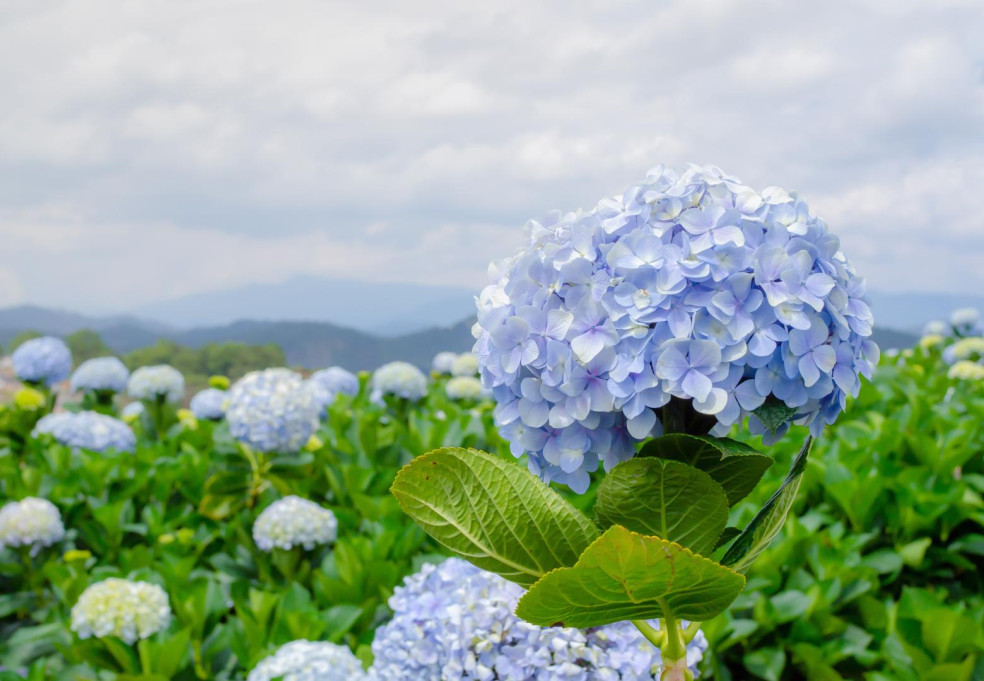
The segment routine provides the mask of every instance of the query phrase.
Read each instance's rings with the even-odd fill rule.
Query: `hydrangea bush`
[[[132,398],[149,402],[162,401],[169,403],[178,403],[184,398],[185,388],[184,376],[176,369],[168,365],[143,366],[135,370],[130,376],[127,387],[128,393]]]
[[[329,405],[333,403],[338,395],[342,394],[354,397],[359,394],[360,388],[359,380],[357,376],[341,367],[334,366],[312,373],[307,382],[312,388],[323,412]]]
[[[71,629],[82,639],[116,637],[129,644],[149,637],[169,627],[171,614],[167,593],[160,587],[152,583],[115,578],[110,578],[87,587],[71,610]]]
[[[451,558],[437,566],[426,565],[396,590],[388,603],[395,614],[391,621],[377,630],[373,645],[374,662],[368,673],[372,681],[440,681],[444,679],[520,681],[649,681],[661,672],[660,652],[630,624],[623,623],[582,630],[571,628],[543,628],[525,622],[513,613],[524,589],[498,576],[478,569],[464,560]],[[694,674],[707,644],[702,634],[695,630],[687,647],[688,666]]]
[[[225,415],[228,401],[228,392],[210,387],[200,391],[193,396],[189,404],[189,408],[196,418],[205,420],[218,421],[223,419]]]
[[[365,677],[364,669],[350,649],[344,646],[328,642],[315,642],[304,640],[298,640],[286,644],[279,648],[276,653],[261,661],[248,675],[247,681],[362,681]]]
[[[256,545],[263,551],[271,551],[276,547],[287,551],[299,545],[306,550],[312,550],[317,544],[328,544],[336,540],[337,534],[337,520],[332,512],[311,501],[292,495],[273,502],[260,514],[253,526],[253,535]]]
[[[86,360],[73,372],[70,382],[70,387],[73,392],[120,393],[126,390],[130,372],[118,357],[100,357]]]
[[[33,557],[42,549],[53,545],[63,539],[65,532],[60,513],[57,508],[49,500],[33,497],[29,497],[18,501],[12,501],[0,508],[0,549],[25,547]]]
[[[136,445],[136,438],[132,429],[125,423],[115,418],[91,411],[65,412],[50,414],[42,418],[35,427],[34,435],[48,434],[61,444],[69,447],[85,449],[98,452],[103,452],[111,449],[132,452]]]
[[[14,372],[20,380],[34,385],[51,386],[68,378],[72,367],[72,359],[70,350],[60,338],[48,336],[28,340],[21,344],[12,354]]]
[[[378,368],[372,376],[372,399],[378,402],[385,396],[390,396],[414,402],[419,400],[427,394],[427,378],[418,368],[406,362],[395,361],[386,364]]]
[[[744,423],[768,444],[784,436],[792,423],[808,427],[813,438],[837,418],[878,360],[865,288],[824,223],[799,195],[774,187],[758,192],[714,167],[690,166],[680,173],[657,167],[641,182],[587,211],[554,214],[526,225],[524,246],[513,256],[490,267],[492,282],[479,296],[475,348],[482,378],[496,400],[496,420],[516,456],[526,456],[529,470],[539,478],[585,493],[600,466],[607,473],[598,485],[593,520],[535,479],[482,452],[446,448],[418,458],[401,473],[392,489],[406,511],[442,544],[482,567],[530,589],[519,601],[516,614],[533,624],[593,627],[628,621],[663,652],[663,681],[694,678],[686,664],[684,620],[704,621],[722,612],[744,588],[743,572],[778,533],[799,486],[812,440],[808,437],[782,486],[744,530],[726,529],[730,507],[749,494],[772,462],[770,457],[722,436]]]
[[[226,417],[232,436],[257,452],[277,452],[286,453],[299,451],[308,441],[318,426],[320,406],[312,390],[298,373],[284,368],[274,368],[249,373],[233,385],[229,391]]]

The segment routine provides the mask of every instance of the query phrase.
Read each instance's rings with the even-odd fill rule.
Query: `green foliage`
[[[516,614],[531,622],[543,626],[570,626],[582,628],[629,620],[676,617],[696,621],[710,619],[725,610],[742,590],[745,580],[741,575],[674,543],[657,537],[641,535],[614,525],[586,549],[573,567],[554,570],[537,582],[520,601]]]
[[[124,363],[132,370],[141,366],[160,364],[169,364],[183,373],[190,387],[203,387],[211,376],[225,376],[235,380],[250,371],[285,365],[287,361],[282,350],[274,344],[252,345],[237,342],[219,343],[209,343],[198,348],[189,348],[170,340],[161,339],[154,345],[134,350],[123,357]]]
[[[172,426],[161,441],[149,438],[137,423],[138,445],[135,454],[76,452],[45,439],[29,439],[21,453],[0,445],[0,499],[44,496],[59,506],[68,533],[64,541],[33,556],[13,550],[0,551],[0,668],[30,670],[30,678],[63,681],[95,681],[151,679],[242,681],[250,668],[281,645],[295,639],[329,640],[348,645],[366,659],[375,630],[388,616],[387,602],[396,585],[426,561],[441,560],[437,545],[403,513],[389,489],[401,468],[422,452],[455,444],[497,450],[502,446],[493,427],[490,404],[464,405],[447,400],[439,381],[420,404],[400,408],[372,404],[365,393],[355,398],[339,397],[329,409],[318,435],[321,445],[296,455],[256,457],[254,468],[222,423],[186,421]],[[155,582],[167,590],[174,617],[169,629],[131,647],[116,639],[80,640],[69,630],[71,609],[86,586],[112,575]],[[261,552],[253,542],[251,528],[261,509],[286,494],[296,494],[332,509],[338,521],[338,541],[312,550]],[[511,469],[528,474],[511,461]]]
[[[684,463],[650,458],[635,458],[620,464],[607,474],[599,487],[595,512],[602,527],[620,525],[633,531],[662,538],[703,555],[711,555],[728,519],[728,499],[724,489],[705,472]]]
[[[530,473],[516,464],[480,451],[454,448],[434,451],[416,459],[399,474],[391,490],[404,511],[443,546],[482,568],[496,573],[523,586],[530,586],[553,569],[571,566],[599,533],[590,519]]]
[[[712,654],[705,662],[705,676],[716,679],[913,681],[928,679],[963,681],[984,678],[984,463],[984,392],[979,384],[950,381],[938,351],[918,349],[881,362],[873,384],[866,386],[844,415],[816,441],[801,481],[801,490],[778,539],[746,572],[749,586],[726,615],[704,625]],[[768,490],[781,483],[774,471],[756,493],[732,510],[732,523],[750,518]],[[775,456],[792,459],[795,439],[791,433]]]
[[[73,361],[76,366],[89,359],[116,354],[104,342],[102,338],[97,332],[87,329],[82,329],[67,335],[64,339],[72,354]]]
[[[35,330],[27,330],[17,333],[10,341],[7,350],[9,353],[13,353],[17,348],[25,342],[32,339],[41,337],[44,335],[40,332]]]

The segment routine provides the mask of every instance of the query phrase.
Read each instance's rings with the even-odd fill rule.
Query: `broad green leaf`
[[[728,544],[736,538],[741,532],[737,527],[726,527],[722,532],[715,545],[715,550]]]
[[[782,426],[793,418],[797,412],[796,408],[789,407],[779,400],[775,398],[770,397],[765,403],[753,411],[753,412],[772,433],[776,433]]]
[[[391,489],[405,512],[439,543],[481,568],[498,574],[523,586],[530,586],[550,570],[573,565],[587,546],[598,537],[598,530],[591,520],[528,471],[515,464],[476,450],[446,447],[418,457],[400,471]]]
[[[608,473],[599,487],[595,511],[602,528],[618,525],[645,535],[654,535],[673,542],[702,555],[710,555],[728,520],[728,499],[723,488],[705,472],[684,463],[653,458],[634,458],[619,464]]]
[[[541,578],[520,600],[516,612],[519,617],[539,626],[569,626],[579,628],[593,627],[626,620],[662,618],[669,614],[692,621],[704,621],[718,615],[730,605],[743,589],[746,580],[740,574],[664,539],[638,534],[620,526],[613,526],[586,549],[574,567],[557,569]]]
[[[679,461],[704,471],[723,488],[732,506],[749,494],[755,487],[773,462],[772,458],[756,451],[747,445],[730,439],[674,433],[653,439],[640,450],[640,457],[654,457]]]
[[[781,486],[766,503],[730,547],[721,562],[743,573],[767,547],[781,530],[800,486],[813,440],[808,437],[802,448],[794,459],[790,470]]]

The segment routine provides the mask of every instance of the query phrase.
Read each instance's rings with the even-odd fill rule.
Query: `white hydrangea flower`
[[[185,390],[185,383],[183,375],[174,367],[167,365],[155,365],[137,368],[130,376],[127,387],[130,396],[137,399],[154,401],[158,396],[164,396],[168,402],[175,403],[179,402],[183,399]]]
[[[71,629],[82,639],[115,636],[130,644],[149,637],[167,628],[172,618],[167,593],[160,587],[151,583],[115,578],[110,578],[89,586],[80,596],[71,613]]]
[[[457,353],[447,351],[443,351],[436,354],[432,361],[432,369],[435,373],[442,374],[452,374],[452,366],[454,362],[458,357]]]
[[[449,399],[459,400],[470,399],[477,400],[488,394],[477,377],[470,376],[456,376],[448,380],[445,387],[445,391]]]
[[[417,401],[425,396],[427,392],[427,378],[418,368],[406,362],[396,361],[385,364],[378,368],[373,375],[372,382],[373,391],[371,397],[373,401],[380,401],[383,395],[391,395],[413,401]]]
[[[50,546],[58,542],[64,537],[65,531],[58,509],[49,500],[33,497],[29,497],[20,501],[16,501],[5,504],[0,510],[0,551],[7,547],[14,548],[30,545],[32,556],[37,554],[42,548]]]
[[[474,353],[468,352],[460,354],[456,357],[451,366],[451,374],[454,376],[478,376],[480,367],[478,358]]]
[[[360,681],[365,678],[365,673],[360,662],[348,647],[328,642],[314,642],[303,640],[297,640],[284,645],[273,655],[262,660],[248,675],[247,681],[272,681],[276,679],[283,681]]]
[[[276,548],[288,550],[295,546],[302,546],[307,550],[311,550],[318,544],[326,544],[334,542],[337,536],[337,520],[332,512],[311,501],[292,495],[274,502],[259,515],[253,526],[253,535],[255,543],[261,550],[269,552]]]
[[[969,381],[979,381],[984,380],[984,366],[968,360],[961,360],[952,365],[947,374],[950,379]]]

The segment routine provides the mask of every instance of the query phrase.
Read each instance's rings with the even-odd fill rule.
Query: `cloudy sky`
[[[752,3],[747,0],[612,1],[370,2],[203,0],[2,0],[0,21],[0,305],[28,302],[92,311],[122,310],[157,300],[256,282],[276,282],[297,274],[479,287],[489,259],[513,251],[523,222],[552,208],[585,207],[622,188],[656,164],[713,163],[759,188],[776,184],[801,191],[841,237],[846,252],[875,289],[984,292],[984,3],[905,0]]]

